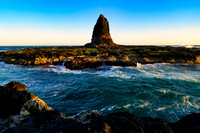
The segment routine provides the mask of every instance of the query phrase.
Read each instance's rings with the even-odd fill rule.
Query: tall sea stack
[[[110,35],[109,24],[108,20],[101,14],[98,19],[96,25],[94,27],[91,43],[86,44],[85,46],[88,47],[105,48],[116,48],[118,45],[114,43]]]

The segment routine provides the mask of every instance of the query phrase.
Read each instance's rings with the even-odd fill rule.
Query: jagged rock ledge
[[[43,101],[33,94],[27,91],[26,86],[18,82],[11,82],[6,85],[0,87],[0,107],[1,105],[0,113],[0,118],[4,119],[0,123],[0,132],[7,133],[27,133],[25,132],[33,133],[37,132],[50,133],[66,132],[81,133],[140,133],[178,133],[189,133],[187,132],[196,133],[200,133],[200,114],[191,114],[174,123],[169,123],[164,120],[156,118],[144,117],[137,117],[132,114],[125,112],[111,113],[105,116],[98,113],[89,111],[79,115],[75,117],[66,116],[50,107]]]

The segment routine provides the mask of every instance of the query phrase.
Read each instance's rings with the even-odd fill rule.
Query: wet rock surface
[[[144,64],[155,63],[161,63],[184,64],[200,64],[200,49],[195,48],[171,47],[147,46],[123,46],[123,47],[115,49],[96,48],[74,47],[52,47],[36,48],[32,48],[2,52],[0,52],[0,62],[2,61],[9,64],[26,65],[24,66],[32,65],[36,66],[43,65],[65,65],[69,69],[75,70],[79,70],[87,68],[95,68],[103,65],[124,66],[136,66],[136,62]]]
[[[66,116],[58,111],[54,110],[48,106],[45,102],[38,98],[34,100],[36,97],[31,93],[27,91],[26,86],[18,82],[11,82],[8,84],[0,87],[0,104],[1,108],[0,117],[4,119],[0,124],[0,131],[6,133],[33,133],[38,132],[47,133],[67,132],[80,133],[129,133],[181,133],[179,132],[186,133],[190,132],[193,133],[200,133],[200,114],[196,113],[184,117],[180,120],[174,123],[169,123],[162,119],[146,117],[137,117],[132,114],[127,112],[123,112],[111,113],[107,115],[102,115],[96,112],[87,111],[76,116],[72,117]]]

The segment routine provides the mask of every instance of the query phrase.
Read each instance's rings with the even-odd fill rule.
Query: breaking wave
[[[147,78],[151,78],[168,79],[168,80],[172,79],[190,81],[198,82],[200,79],[199,73],[196,72],[200,72],[200,68],[199,66],[191,65],[184,65],[184,66],[168,64],[168,63],[148,64],[143,64],[137,63],[137,67],[130,67],[110,66],[102,66],[96,69],[76,70],[72,70],[68,69],[64,66],[57,65],[57,66],[52,65],[47,67],[37,67],[29,68],[27,69],[34,70],[39,70],[51,72],[55,72],[59,74],[63,73],[82,74],[94,74],[98,76],[106,77],[110,77],[126,79],[130,79],[143,78],[143,77]]]
[[[18,81],[27,85],[28,90],[41,98],[50,106],[68,115],[75,115],[88,110],[91,110],[105,114],[113,112],[126,111],[130,112],[138,116],[148,116],[166,119],[171,122],[176,121],[182,117],[190,113],[199,112],[200,106],[200,76],[200,65],[175,65],[163,63],[157,64],[143,64],[137,63],[137,67],[104,66],[95,69],[73,70],[66,69],[64,65],[55,65],[35,67],[31,66],[20,66],[3,63],[5,62],[0,62],[0,85],[4,85],[11,81]]]

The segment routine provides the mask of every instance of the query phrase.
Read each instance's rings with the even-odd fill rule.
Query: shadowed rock
[[[45,110],[51,110],[51,108],[42,100],[33,94],[27,91],[27,89],[25,85],[18,82],[15,82],[13,81],[3,86],[0,86],[0,108],[1,106],[0,113],[0,117],[4,117],[3,118],[13,115],[19,114],[23,112],[27,112],[29,114],[42,111]]]
[[[102,48],[100,47],[107,48],[116,48],[117,46],[113,41],[110,35],[109,23],[107,19],[101,14],[98,19],[96,25],[94,27],[92,38],[92,42],[85,45],[87,47],[93,47]]]
[[[4,118],[2,122],[0,122],[0,132],[3,131],[9,127],[16,127],[28,121],[32,123],[33,120],[35,124],[34,125],[46,122],[46,121],[51,120],[59,119],[63,117],[61,113],[54,110],[50,107],[42,100],[33,94],[29,92],[28,91],[25,85],[20,83],[21,82],[15,82],[13,81],[3,86],[0,86],[0,118]],[[21,129],[17,129],[10,131],[8,129],[8,132],[29,132],[29,128],[24,128],[23,130]]]
[[[173,123],[169,124],[173,130],[174,133],[190,133],[188,132],[193,133],[200,133],[200,114],[198,113],[192,113],[194,114],[190,114],[184,117],[175,123]]]

